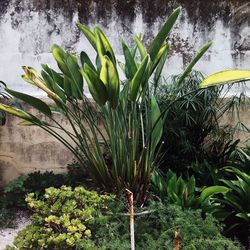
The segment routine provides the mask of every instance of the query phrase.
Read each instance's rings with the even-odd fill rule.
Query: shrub
[[[28,174],[25,176],[21,176],[14,180],[9,182],[4,188],[4,192],[0,199],[0,203],[1,207],[6,207],[10,208],[11,207],[26,208],[26,204],[25,199],[27,194],[33,192],[37,198],[41,198],[44,193],[46,188],[51,187],[56,187],[56,188],[60,187],[68,182],[67,176],[64,174],[56,174],[47,171],[43,173],[39,171]]]
[[[26,200],[30,208],[35,212],[32,218],[32,224],[28,226],[23,230],[18,233],[18,235],[14,241],[14,245],[20,250],[37,249],[75,249],[77,245],[82,247],[82,249],[94,249],[94,240],[95,233],[98,227],[105,228],[106,224],[106,217],[101,214],[107,209],[107,202],[111,200],[112,196],[103,195],[99,195],[95,192],[88,191],[82,187],[77,187],[73,189],[69,187],[63,186],[59,189],[53,188],[49,188],[45,190],[44,200],[36,199],[34,193],[29,194]]]
[[[226,126],[220,124],[223,119],[225,114],[231,114],[238,115],[239,110],[244,106],[249,105],[245,100],[250,100],[243,92],[240,96],[234,96],[226,99],[225,94],[230,90],[231,86],[215,86],[211,88],[201,89],[186,96],[184,95],[196,89],[205,78],[200,72],[194,71],[182,82],[181,86],[177,85],[179,76],[173,76],[162,82],[156,92],[156,97],[159,103],[160,109],[163,110],[179,96],[185,96],[175,102],[169,109],[166,115],[162,139],[165,143],[162,145],[161,168],[164,172],[169,168],[180,175],[184,175],[187,178],[193,174],[196,178],[198,185],[215,185],[221,177],[220,171],[229,160],[239,141],[234,138],[235,133],[240,130],[238,127]]]
[[[240,244],[232,241],[222,236],[221,233],[222,228],[216,219],[210,215],[203,219],[200,210],[182,210],[181,207],[175,205],[163,204],[159,202],[152,202],[146,211],[141,209],[135,212],[145,212],[145,214],[135,216],[135,235],[136,249],[174,249],[174,236],[177,226],[180,230],[181,238],[181,249],[204,250],[213,249],[220,250],[224,250],[228,249],[233,250],[240,249]],[[130,249],[129,234],[129,216],[120,213],[119,205],[114,203],[116,213],[111,217],[109,217],[109,231],[99,230],[96,234],[107,249]],[[120,204],[121,208],[125,205]]]

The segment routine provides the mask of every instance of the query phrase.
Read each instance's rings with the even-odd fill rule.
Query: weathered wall
[[[93,55],[93,50],[76,28],[75,23],[78,19],[92,27],[97,24],[104,29],[117,53],[121,54],[121,49],[119,41],[121,37],[130,42],[133,33],[143,32],[146,44],[151,39],[170,12],[179,5],[183,6],[183,13],[170,39],[172,52],[164,71],[166,75],[180,72],[186,63],[194,56],[196,51],[208,40],[214,40],[214,45],[198,64],[196,68],[208,74],[224,69],[240,68],[245,69],[249,68],[250,62],[250,4],[248,0],[226,0],[222,1],[214,0],[157,0],[153,1],[129,0],[94,0],[0,0],[0,79],[6,82],[12,88],[39,96],[43,94],[33,87],[23,83],[20,77],[22,73],[20,65],[28,65],[39,69],[41,63],[48,63],[52,66],[56,66],[50,52],[50,47],[54,42],[69,50],[76,53],[82,50],[86,50]],[[21,128],[16,126],[17,120],[9,117],[6,126],[0,128],[0,148],[1,152],[0,161],[0,166],[3,170],[5,180],[13,178],[18,174],[35,169],[59,169],[71,160],[71,155],[56,142],[37,128]],[[249,111],[243,114],[248,119]]]

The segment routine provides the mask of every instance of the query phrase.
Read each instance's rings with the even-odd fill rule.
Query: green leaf
[[[237,82],[242,81],[246,81],[250,80],[250,70],[225,70],[227,71],[222,71],[211,75],[205,78],[199,86],[201,88],[212,86],[215,86],[224,84],[228,84]]]
[[[134,76],[135,75],[137,70],[137,66],[133,57],[128,47],[125,43],[126,42],[122,41],[122,46],[125,59],[125,73],[127,78],[131,80]]]
[[[164,44],[159,51],[155,59],[153,60],[155,61],[152,61],[150,69],[150,75],[152,74],[159,63],[164,55],[168,53],[169,49],[169,45],[168,44]],[[165,61],[164,62],[165,64]]]
[[[210,186],[212,187],[208,187],[204,189],[201,193],[200,197],[201,201],[203,201],[209,197],[210,196],[215,194],[224,193],[228,192],[230,189],[224,186]]]
[[[236,216],[245,220],[246,221],[250,221],[250,213],[237,213]]]
[[[143,79],[144,79],[147,66],[148,60],[148,56],[144,58],[136,73],[133,78],[130,84],[130,100],[135,101],[137,98],[140,88],[141,87],[143,83]]]
[[[43,71],[42,70],[41,74],[47,86],[54,92],[65,102],[66,102],[66,97],[65,97],[63,89],[61,88],[47,72]]]
[[[89,65],[88,66],[93,70],[96,71],[95,67],[87,54],[83,51],[80,53],[80,59],[83,67],[85,63]]]
[[[211,40],[210,42],[209,42],[201,48],[195,57],[187,67],[184,72],[180,77],[178,80],[177,85],[178,86],[179,86],[192,70],[193,68],[200,59],[206,52],[211,46],[212,44]]]
[[[140,53],[141,58],[141,62],[147,55],[147,53],[146,49],[141,40],[137,35],[135,38],[136,43]]]
[[[154,96],[152,96],[151,99],[151,122],[152,126],[151,139],[151,148],[152,152],[154,152],[162,136],[163,130],[163,122],[161,118],[159,118],[161,115],[160,109]]]
[[[110,58],[114,65],[116,65],[116,60],[115,55],[111,46],[107,38],[100,28],[99,27],[95,27],[94,32],[95,32],[98,55],[102,61],[102,57],[106,55],[107,56]]]
[[[113,108],[115,108],[117,105],[119,97],[120,85],[118,73],[116,68],[110,59],[106,56],[104,56],[102,62],[102,66],[100,74],[100,78],[103,83],[105,84],[108,94],[109,101],[111,102]]]
[[[25,102],[38,110],[44,114],[48,116],[51,116],[51,111],[48,105],[39,99],[29,95],[22,93],[6,88],[5,90],[10,94],[15,97]]]
[[[78,27],[83,33],[93,47],[97,52],[96,39],[95,34],[89,29],[84,25],[79,22],[77,24]]]
[[[89,88],[89,90],[94,100],[100,105],[104,105],[105,103],[108,99],[108,95],[107,90],[104,84],[96,73],[96,72],[91,69],[86,63],[84,66],[84,70],[81,71],[81,72],[86,80]]]
[[[152,42],[150,46],[149,52],[151,60],[153,61],[156,57],[160,49],[168,36],[178,17],[181,11],[181,7],[178,7],[169,17],[159,32],[155,38]]]
[[[72,91],[72,95],[77,98],[82,97],[83,91],[83,81],[82,76],[80,72],[80,68],[77,61],[77,58],[73,55],[67,52],[67,53],[60,47],[59,46],[54,44],[52,47],[52,53],[57,62],[58,66],[64,74],[65,75],[69,78],[70,78],[70,83],[72,84],[71,89]]]

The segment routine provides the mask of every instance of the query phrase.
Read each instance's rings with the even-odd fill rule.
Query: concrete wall
[[[30,85],[24,84],[20,77],[22,73],[20,65],[27,65],[39,69],[41,63],[47,63],[56,67],[50,52],[50,48],[53,43],[59,44],[63,47],[75,53],[86,50],[93,56],[93,50],[77,29],[75,23],[78,19],[91,27],[98,25],[104,28],[117,54],[121,54],[120,37],[131,43],[132,34],[142,32],[144,36],[144,41],[148,44],[161,25],[172,10],[180,4],[183,8],[183,12],[169,40],[171,44],[172,51],[164,71],[165,76],[175,73],[179,73],[191,59],[202,45],[210,40],[214,41],[213,46],[195,68],[209,74],[224,69],[248,69],[250,64],[250,4],[248,0],[226,0],[222,1],[214,0],[156,0],[152,1],[130,0],[125,1],[119,0],[13,0],[0,0],[0,79],[6,82],[10,88],[39,96],[44,94]],[[54,169],[58,171],[70,161],[72,156],[60,145],[37,128],[25,128],[16,126],[16,118],[8,117],[6,126],[0,128],[0,168],[2,169],[5,181],[13,178],[22,173],[36,169]],[[244,113],[248,123],[249,110]],[[230,93],[239,92],[236,87]],[[124,58],[118,56],[121,61]]]

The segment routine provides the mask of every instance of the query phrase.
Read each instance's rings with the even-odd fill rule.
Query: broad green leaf
[[[95,67],[87,54],[83,51],[80,53],[80,59],[83,67],[85,63],[89,65],[88,66],[93,70],[96,71]]]
[[[82,97],[83,91],[83,81],[82,76],[80,72],[80,68],[77,61],[77,58],[73,55],[68,52],[65,52],[62,48],[57,45],[54,44],[52,47],[52,53],[57,62],[58,66],[61,70],[67,77],[71,79],[71,85],[72,95],[77,98]]]
[[[48,105],[39,99],[29,95],[22,93],[6,88],[5,90],[10,94],[15,97],[19,99],[32,106],[44,114],[48,116],[51,116],[51,111]]]
[[[79,97],[81,98],[83,94],[83,80],[82,76],[80,72],[80,68],[77,61],[77,58],[73,55],[68,52],[67,51],[66,64],[70,73],[70,74],[68,77],[72,80],[73,86],[70,88],[72,88],[72,92],[75,97]]]
[[[57,62],[58,66],[63,73],[69,76],[70,74],[70,73],[66,64],[65,65],[66,58],[67,56],[65,51],[59,46],[55,44],[54,44],[51,49],[52,53],[54,57]]]
[[[63,89],[61,89],[61,88],[47,72],[43,71],[42,70],[41,74],[47,86],[54,92],[65,102],[66,102],[66,97],[65,97]]]
[[[141,58],[141,62],[147,55],[147,53],[146,49],[141,40],[137,35],[135,38],[136,43],[140,53]]]
[[[151,62],[150,71],[150,76],[154,71],[155,69],[158,65],[164,55],[168,53],[169,49],[169,45],[168,44],[164,44],[159,51],[155,59],[153,59],[155,60]]]
[[[111,46],[107,38],[100,28],[99,27],[95,27],[94,32],[95,32],[97,48],[98,53],[101,60],[102,60],[102,57],[106,55],[107,56],[110,58],[114,65],[116,65],[116,60],[115,55]]]
[[[57,72],[51,68],[46,64],[43,64],[41,65],[43,69],[53,80],[56,84],[62,88],[63,88],[63,84],[64,80],[63,75]]]
[[[161,113],[159,107],[156,100],[154,96],[152,96],[151,99],[151,122],[152,126],[151,139],[151,149],[153,153],[155,150],[162,136],[163,128],[163,122],[161,118],[160,119]]]
[[[153,61],[156,57],[160,49],[168,36],[178,17],[181,11],[181,7],[178,7],[169,17],[158,33],[157,35],[152,42],[150,46],[149,52],[151,60]]]
[[[199,86],[201,88],[212,86],[216,86],[218,85],[234,83],[235,82],[246,81],[250,80],[250,70],[225,70],[227,71],[222,71],[211,75],[205,78]]]
[[[248,175],[248,174],[244,172],[239,170],[239,169],[232,167],[228,167],[226,168],[228,172],[229,171],[239,176],[249,185],[250,185],[250,175]]]
[[[79,22],[78,21],[77,25],[80,30],[81,30],[92,46],[97,52],[96,39],[95,34],[89,29],[84,25]]]
[[[143,79],[144,79],[147,66],[148,60],[148,56],[144,58],[136,73],[133,78],[130,84],[130,100],[135,101],[137,98],[140,88],[141,87],[143,83]]]
[[[89,90],[94,100],[100,105],[104,105],[105,103],[108,99],[108,95],[107,90],[104,84],[96,73],[96,72],[91,69],[86,63],[84,66],[84,70],[81,70],[81,72],[86,80],[89,88]]]
[[[210,42],[209,42],[201,48],[195,57],[187,67],[184,72],[180,77],[178,80],[177,85],[178,86],[179,86],[192,70],[193,68],[200,59],[206,52],[211,46],[212,44],[211,40]]]
[[[135,75],[137,70],[137,66],[133,57],[128,47],[125,43],[126,42],[122,41],[122,46],[125,59],[125,73],[127,78],[131,80],[134,76]]]
[[[208,198],[208,197],[212,195],[221,193],[225,193],[229,191],[229,188],[228,188],[224,186],[210,186],[212,187],[208,187],[204,189],[201,193],[200,197],[201,201],[203,201]]]
[[[250,213],[237,213],[236,216],[245,220],[246,221],[250,221]]]
[[[165,196],[167,193],[167,184],[163,177],[162,177],[156,170],[152,172],[151,176],[151,180],[157,192],[159,192],[161,196]]]
[[[108,92],[109,100],[111,103],[113,108],[115,108],[117,105],[119,97],[120,85],[118,73],[116,68],[110,59],[106,56],[104,56],[102,62],[102,66],[100,74],[100,78],[103,83],[104,83]]]

